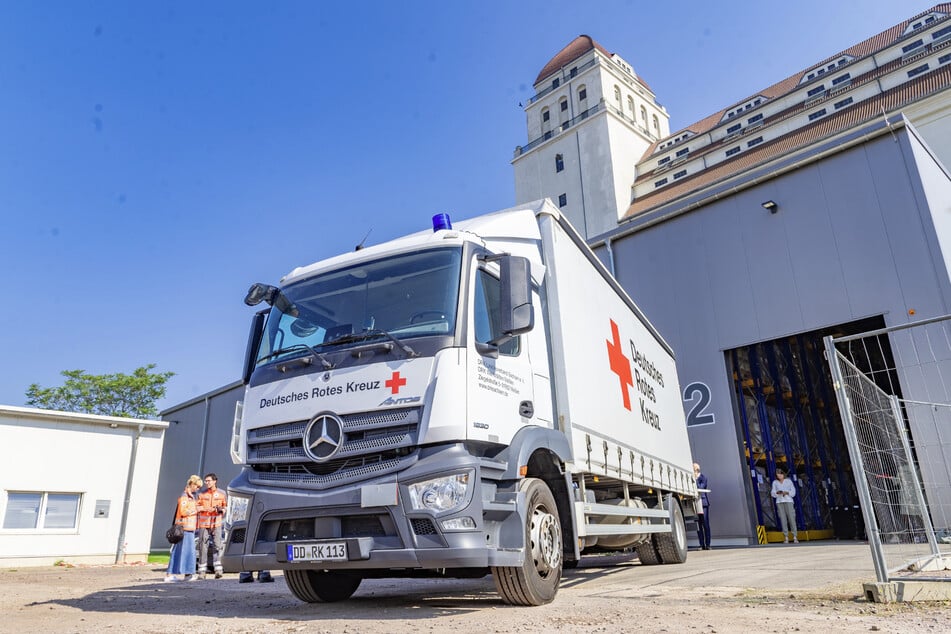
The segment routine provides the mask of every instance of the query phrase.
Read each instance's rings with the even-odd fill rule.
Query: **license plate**
[[[287,562],[303,561],[344,561],[348,560],[346,542],[325,542],[327,543],[294,545],[295,544],[286,544]]]

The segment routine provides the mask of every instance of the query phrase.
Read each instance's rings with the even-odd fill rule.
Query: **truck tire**
[[[678,500],[671,495],[670,499],[671,509],[671,533],[653,534],[654,545],[662,563],[667,564],[684,563],[687,557],[687,541],[684,517]]]
[[[556,594],[562,573],[563,555],[562,533],[559,516],[554,497],[545,482],[536,478],[525,478],[518,489],[525,493],[526,503],[525,538],[525,556],[522,566],[502,567],[491,567],[496,587],[504,602],[512,605],[537,606],[551,602]]]
[[[284,577],[287,585],[293,594],[302,601],[310,603],[334,602],[347,599],[356,591],[362,580],[360,576],[347,573],[332,571],[297,569],[284,570]]]
[[[640,543],[635,546],[639,561],[644,565],[656,565],[661,563],[661,559],[656,549],[652,538],[648,537],[646,541]]]

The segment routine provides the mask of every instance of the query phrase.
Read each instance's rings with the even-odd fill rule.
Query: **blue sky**
[[[61,369],[82,369],[94,373],[129,372],[149,362],[174,373],[162,409],[238,379],[252,310],[241,303],[251,281],[274,283],[293,267],[352,249],[369,232],[370,245],[425,227],[437,211],[463,218],[514,204],[512,149],[526,141],[525,114],[518,105],[532,96],[532,81],[547,61],[582,32],[630,62],[667,108],[675,131],[934,5],[917,1],[670,2],[411,2],[9,2],[0,3],[0,346],[0,405],[23,405],[28,384],[59,385]]]

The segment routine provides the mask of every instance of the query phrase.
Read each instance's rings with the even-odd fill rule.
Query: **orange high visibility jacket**
[[[175,522],[181,525],[184,531],[195,531],[196,527],[198,510],[196,500],[186,490],[179,498]]]
[[[215,528],[221,525],[224,512],[227,506],[227,501],[225,493],[216,488],[213,490],[207,490],[199,494],[198,505],[198,528]]]

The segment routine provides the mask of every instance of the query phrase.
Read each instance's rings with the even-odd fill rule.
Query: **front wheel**
[[[526,504],[525,533],[525,555],[523,565],[515,567],[493,567],[492,572],[496,587],[504,602],[513,605],[536,606],[548,603],[554,599],[561,577],[563,564],[562,549],[562,534],[557,507],[551,491],[544,481],[536,478],[527,478],[520,483],[520,491],[525,492]]]
[[[360,576],[342,572],[332,571],[297,569],[284,570],[284,577],[288,587],[296,597],[302,601],[310,603],[334,602],[347,599],[356,591],[362,580]]]

